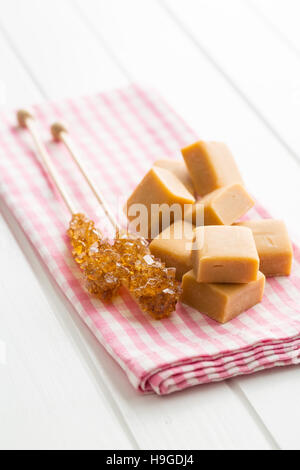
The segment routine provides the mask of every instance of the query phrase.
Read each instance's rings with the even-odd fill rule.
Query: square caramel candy
[[[193,241],[194,231],[194,226],[181,220],[180,219],[159,234],[150,244],[150,250],[152,254],[166,264],[167,267],[176,267],[176,276],[177,280],[181,281],[183,275],[192,268],[191,253],[191,245]]]
[[[252,232],[249,228],[236,226],[212,226],[199,227],[195,229],[195,237],[192,249],[192,262],[197,282],[216,283],[247,283],[257,279],[259,264],[259,259],[255,243]]]
[[[196,191],[200,196],[204,196],[209,193],[221,187],[234,183],[239,183],[243,184],[243,181],[236,164],[233,156],[228,148],[224,143],[216,142],[209,142],[199,141],[181,150],[184,159]]]
[[[184,185],[191,194],[194,194],[195,190],[190,176],[185,163],[182,161],[178,160],[164,159],[160,159],[155,162],[154,165],[155,166],[162,168],[164,168],[175,174],[177,177]]]
[[[230,225],[247,213],[253,206],[255,202],[246,190],[244,186],[239,183],[234,183],[234,184],[223,187],[209,193],[205,196],[189,209],[192,211],[192,223],[197,226],[198,225],[197,220],[201,221],[201,217],[197,217],[199,211],[204,211],[204,225]]]
[[[286,227],[283,221],[271,219],[263,219],[261,220],[250,220],[236,224],[236,225],[250,228],[253,234],[260,261],[260,269],[267,277],[276,276],[286,276],[290,274],[291,270],[293,254],[291,241],[290,241]]]
[[[265,276],[259,271],[256,279],[248,283],[243,284],[215,283],[198,283],[192,270],[183,275],[181,301],[187,305],[194,308],[214,320],[220,323],[225,323],[231,320],[243,312],[254,306],[261,301],[263,296],[265,283]]]
[[[142,236],[150,239],[154,238],[165,228],[176,220],[183,218],[184,206],[195,203],[195,198],[185,187],[175,174],[163,168],[153,167],[145,176],[130,196],[126,204],[124,209],[130,224],[130,230],[138,233]]]

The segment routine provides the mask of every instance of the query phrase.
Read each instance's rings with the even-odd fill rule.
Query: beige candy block
[[[257,279],[259,264],[259,260],[257,251],[252,232],[249,228],[236,226],[206,226],[204,227],[198,227],[195,231],[195,237],[194,246],[192,250],[192,262],[197,282],[220,283],[246,283]]]
[[[200,213],[204,211],[204,225],[231,225],[250,210],[253,206],[255,202],[246,190],[244,186],[239,183],[236,183],[220,188],[204,196],[201,200],[191,207],[190,211],[192,212],[192,221],[194,225],[198,226],[197,219],[201,222],[201,218],[196,216]]]
[[[175,204],[174,211],[170,210],[170,217],[169,222],[166,226],[178,219],[182,217],[185,204],[193,204],[195,200],[194,196],[190,193],[178,178],[171,172],[165,169],[157,167],[153,167],[145,176],[129,198],[124,209],[129,222],[135,221],[139,215],[140,223],[138,227],[139,234],[147,238],[154,238],[162,230],[164,221],[160,212],[159,218],[155,217],[155,210],[158,206],[154,207],[153,205],[160,205],[165,204],[164,208],[167,215],[168,211]],[[142,211],[138,210],[137,203]],[[182,211],[179,217],[178,211]],[[166,217],[165,222],[169,218]]]
[[[191,244],[193,240],[193,234],[194,226],[188,223],[181,220],[177,221],[158,235],[150,244],[150,249],[152,254],[166,264],[167,267],[176,267],[176,277],[180,282],[183,275],[192,268],[191,253]]]
[[[184,159],[196,191],[201,197],[219,188],[234,183],[239,183],[243,184],[243,181],[236,164],[233,156],[228,148],[224,143],[216,142],[209,142],[199,141],[181,150]]]
[[[284,222],[280,220],[270,219],[265,219],[261,220],[252,220],[235,224],[237,225],[250,228],[253,234],[260,261],[260,269],[267,277],[276,276],[286,276],[290,274],[292,265],[293,254],[292,245]]]
[[[162,160],[157,160],[154,164],[154,166],[157,166],[161,168],[164,168],[170,171],[176,175],[177,177],[184,185],[191,194],[194,194],[195,190],[190,176],[186,166],[184,162],[182,161],[167,159],[160,159]]]
[[[265,276],[260,272],[255,280],[245,284],[198,283],[192,269],[183,276],[181,301],[189,306],[194,308],[218,322],[225,323],[233,319],[238,315],[252,307],[262,300],[265,283]]]

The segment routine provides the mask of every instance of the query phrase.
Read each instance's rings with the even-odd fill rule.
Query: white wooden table
[[[250,188],[274,215],[283,218],[295,234],[299,233],[300,181],[300,6],[298,0],[0,0],[0,105],[17,107],[44,100],[102,91],[134,81],[155,87],[203,138],[225,140],[232,148]],[[167,397],[137,395],[119,368],[102,349],[52,284],[14,220],[2,204],[0,230],[0,448],[78,448],[145,449],[149,448],[228,449],[279,449],[300,448],[300,368],[296,367],[274,370],[217,384],[199,387]]]

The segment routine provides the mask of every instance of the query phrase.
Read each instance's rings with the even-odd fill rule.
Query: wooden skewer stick
[[[35,119],[29,111],[25,110],[19,110],[17,113],[17,119],[20,126],[28,130],[32,137],[38,152],[46,169],[49,173],[56,187],[64,201],[71,214],[75,214],[77,212],[74,207],[67,193],[62,184],[52,163],[49,155],[47,150],[40,137],[35,123]]]
[[[54,123],[51,127],[51,132],[54,140],[64,143],[74,161],[87,182],[92,191],[103,209],[110,222],[116,231],[120,230],[120,227],[116,219],[110,210],[108,205],[100,191],[98,190],[96,185],[88,174],[86,169],[83,164],[78,152],[70,135],[66,127],[61,123]]]

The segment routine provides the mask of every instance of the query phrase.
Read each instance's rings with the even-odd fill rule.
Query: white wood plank
[[[23,67],[18,60],[9,47],[4,37],[0,34],[0,52],[1,60],[3,65],[0,72],[0,106],[2,107],[24,106],[35,101],[41,101],[42,98],[36,87],[32,81],[24,71]]]
[[[0,0],[0,7],[1,11],[0,24],[26,66],[30,66],[33,76],[39,78],[40,89],[44,90],[44,84],[47,84],[47,94],[52,98],[64,97],[79,94],[87,94],[120,86],[127,81],[120,73],[98,42],[93,41],[85,26],[77,13],[72,7],[72,2],[57,0],[48,1],[32,0],[14,0],[10,1]]]
[[[99,348],[93,346],[93,341],[89,341],[89,347],[93,349],[96,367],[101,366],[102,375],[110,388],[113,396],[119,404],[133,434],[138,441],[142,449],[197,449],[201,450],[234,449],[278,449],[278,445],[260,420],[245,404],[245,400],[241,400],[240,395],[224,383],[212,384],[190,389],[165,397],[151,395],[145,396],[136,396],[125,377],[119,375],[115,364],[97,359],[100,353]]]
[[[197,447],[208,448],[212,447],[225,448],[229,447],[238,448],[271,448],[273,444],[244,405],[234,393],[224,384],[213,385],[206,388],[200,388],[173,397],[164,398],[152,397],[139,397],[132,389],[118,369],[107,369],[107,386],[111,386],[111,392],[120,407],[127,424],[139,445],[150,447]],[[65,79],[59,82],[59,90],[55,89],[53,78],[53,64],[56,64],[56,50],[49,43],[48,28],[39,28],[39,40],[47,50],[48,71],[51,77],[47,75],[41,67],[37,67],[36,62],[39,58],[39,54],[26,38],[22,42],[17,38],[23,35],[15,29],[22,28],[23,21],[15,26],[12,6],[6,14],[4,23],[10,34],[13,42],[21,51],[28,67],[34,71],[36,79],[40,81],[45,91],[51,97],[69,93],[71,89],[67,86],[72,77],[72,69],[63,68]],[[104,353],[97,343],[95,364],[101,372],[101,368],[109,366],[97,356]],[[85,41],[86,47],[84,53],[99,46],[97,39],[91,35],[89,39]],[[89,56],[90,65],[85,57],[86,74],[92,75],[95,66],[93,56]],[[187,439],[187,430],[191,427],[190,418],[194,418],[193,433]],[[68,31],[68,40],[71,44],[76,31],[71,28]],[[51,15],[51,9],[47,9],[47,21],[54,24],[54,19]],[[58,35],[66,36],[62,20],[62,25]],[[35,16],[37,23],[39,23],[40,10],[36,9]],[[81,52],[77,52],[76,63],[81,63]],[[147,432],[142,432],[142,427],[147,424]],[[186,406],[186,396],[188,396],[190,408]],[[245,431],[244,436],[240,431],[241,426]],[[13,1],[9,5],[15,5],[20,3]],[[46,297],[52,299],[53,293]],[[126,17],[131,15],[130,9]],[[90,347],[90,339],[86,345]],[[81,85],[77,82],[78,90]],[[27,8],[31,1],[27,1]],[[229,406],[222,405],[227,402]]]
[[[132,448],[133,443],[121,426],[119,420],[103,392],[100,384],[96,380],[87,358],[83,354],[78,329],[72,318],[54,293],[49,302],[49,282],[31,248],[18,228],[13,228],[22,249],[17,244],[12,234],[1,216],[0,221],[0,249],[1,257],[0,280],[0,339],[6,346],[6,361],[0,364],[1,399],[0,404],[0,448],[5,449],[79,449]],[[1,211],[12,220],[2,202]]]
[[[300,416],[299,416],[297,403],[299,395],[300,373],[299,368],[290,367],[283,370],[274,370],[260,374],[253,381],[254,377],[246,377],[239,380],[239,385],[246,397],[253,402],[260,415],[266,424],[271,428],[275,439],[281,443],[283,449],[300,449],[299,426]],[[247,0],[248,5],[261,19],[265,24],[295,55],[299,60],[300,56],[300,36],[299,23],[300,5],[297,0],[264,0],[263,2],[255,0]],[[299,107],[300,103],[300,93],[295,93],[295,105]],[[264,399],[268,396],[269,400]]]
[[[238,0],[229,0],[225,3],[220,0],[187,0],[188,9],[180,0],[166,1],[162,3],[167,5],[169,10],[175,13],[177,20],[186,30],[200,50],[208,56],[215,67],[222,71],[227,80],[244,98],[261,117],[262,121],[266,123],[294,154],[299,160],[300,142],[298,124],[300,116],[299,95],[300,63],[293,52],[274,34],[246,3]]]
[[[245,396],[253,403],[257,412],[268,428],[271,431],[274,438],[280,445],[281,449],[286,450],[300,450],[300,428],[299,424],[300,418],[299,402],[300,384],[300,372],[299,367],[285,367],[287,368],[273,369],[253,376],[243,377],[239,378],[238,383]]]
[[[300,204],[300,195],[295,193],[294,188],[299,180],[299,167],[289,153],[265,127],[237,94],[191,42],[188,38],[179,34],[172,21],[159,6],[156,2],[140,2],[136,0],[127,1],[111,0],[108,5],[104,0],[77,1],[82,10],[82,14],[99,34],[104,37],[113,53],[118,59],[122,67],[126,67],[135,80],[154,86],[203,138],[225,140],[232,148],[250,188],[261,201],[277,216],[285,217],[291,226],[295,226],[294,214]],[[272,176],[266,186],[266,177],[271,171]],[[284,187],[284,192],[278,191],[278,187]],[[289,180],[289,185],[284,183]],[[155,23],[155,35],[153,25]]]
[[[246,0],[248,7],[252,9],[264,22],[267,27],[272,30],[273,34],[278,35],[281,40],[294,52],[296,57],[300,57],[300,32],[299,28],[300,4],[298,0],[266,0],[262,1],[256,0]],[[300,96],[297,94],[296,98],[299,105]]]

